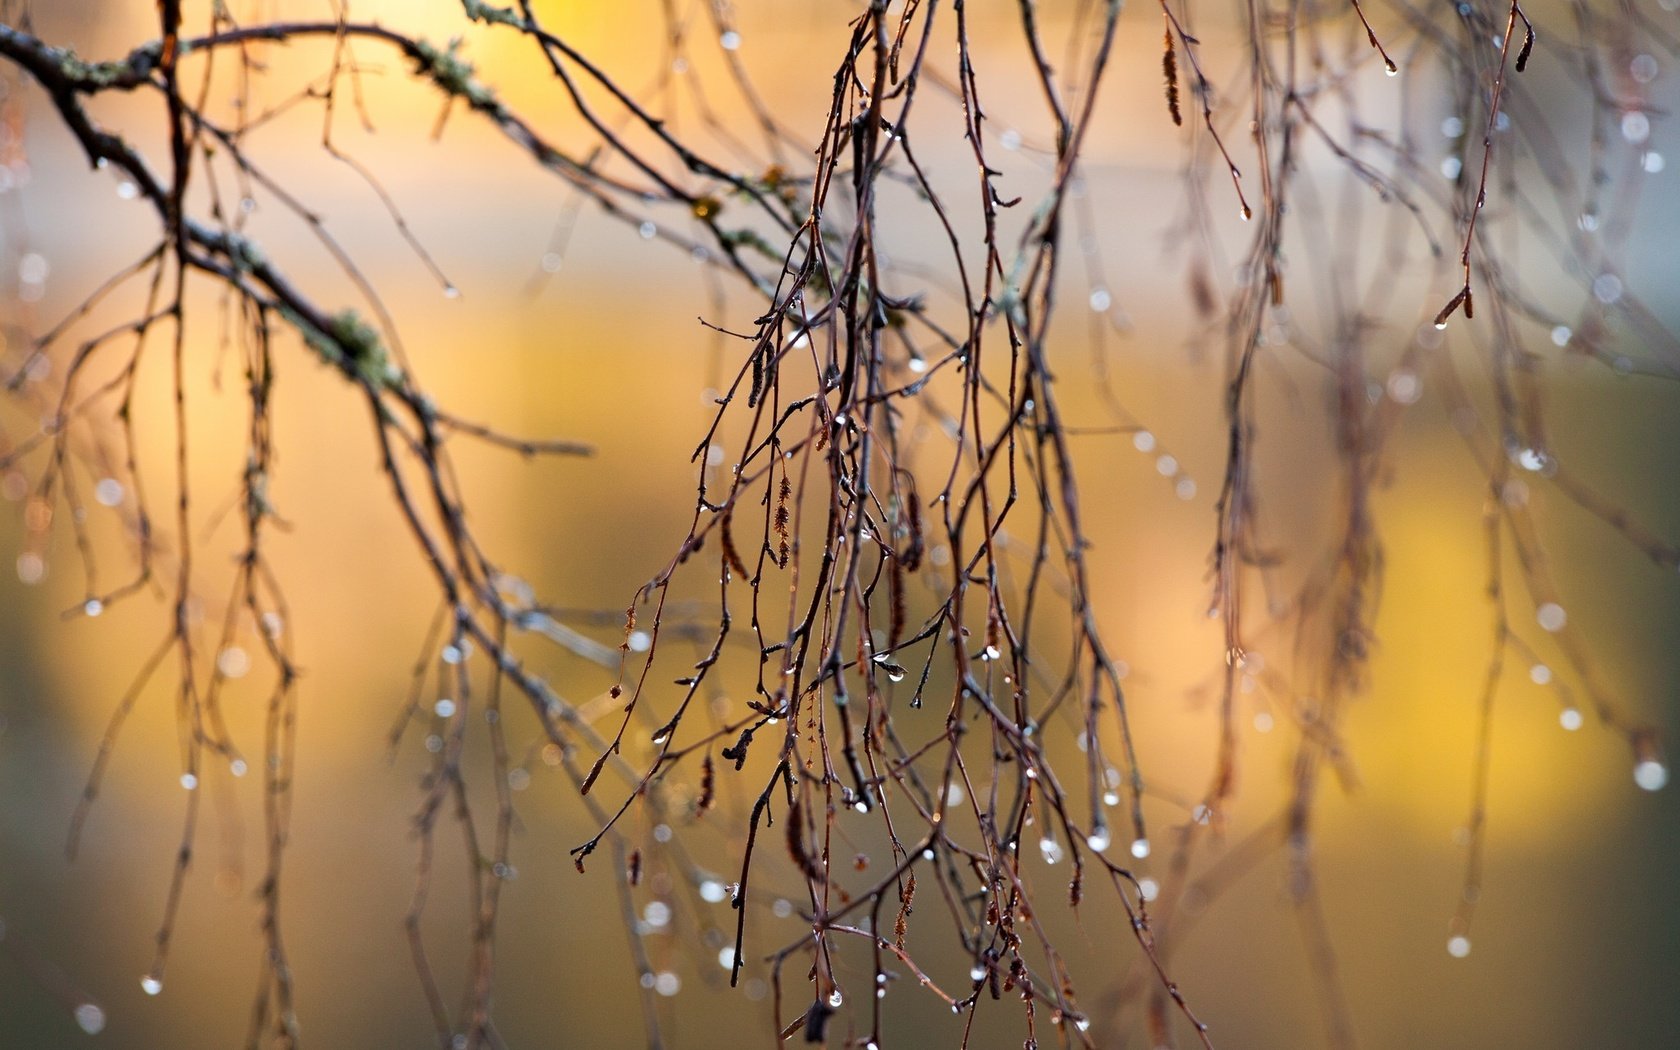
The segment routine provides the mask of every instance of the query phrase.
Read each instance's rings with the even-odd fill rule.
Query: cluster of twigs
[[[1014,9],[1044,116],[1041,177],[1027,194],[1008,189],[964,3],[877,0],[854,8],[819,131],[794,130],[751,87],[728,5],[666,6],[667,95],[699,39],[716,45],[762,141],[745,143],[712,120],[693,137],[542,23],[528,0],[506,8],[463,0],[464,19],[526,43],[590,130],[583,148],[552,140],[501,98],[460,52],[357,17],[243,24],[220,2],[197,33],[163,0],[157,38],[112,61],[88,62],[33,35],[26,7],[5,6],[0,55],[40,91],[94,166],[113,170],[156,215],[158,242],[57,324],[31,332],[8,380],[45,409],[40,431],[0,446],[0,468],[39,465],[27,502],[32,552],[67,506],[88,578],[88,616],[146,590],[166,594],[174,613],[112,719],[72,830],[71,852],[125,719],[150,679],[173,667],[184,785],[195,789],[212,763],[247,771],[219,704],[237,639],[252,631],[274,677],[260,759],[268,849],[261,889],[264,973],[248,1043],[295,1046],[294,992],[280,921],[298,668],[263,538],[280,522],[264,495],[274,463],[269,401],[273,378],[300,349],[331,366],[365,403],[385,479],[442,602],[392,744],[397,746],[432,675],[449,699],[418,821],[422,864],[407,933],[441,1046],[501,1045],[492,1016],[495,931],[514,818],[507,696],[512,689],[600,830],[572,851],[581,871],[605,848],[640,975],[650,1045],[663,1045],[637,906],[649,871],[698,888],[714,883],[670,835],[670,823],[712,822],[733,842],[731,983],[762,965],[774,990],[778,1034],[883,1045],[882,995],[905,972],[964,1019],[960,1042],[1005,999],[1018,1003],[1025,1043],[1108,1044],[1081,993],[1115,982],[1068,965],[1042,918],[1060,900],[1078,908],[1093,889],[1128,919],[1137,947],[1121,989],[1159,1045],[1211,1036],[1169,974],[1168,945],[1187,895],[1216,892],[1230,868],[1190,872],[1216,838],[1238,786],[1241,693],[1258,682],[1285,702],[1298,736],[1290,803],[1262,835],[1289,850],[1292,892],[1312,930],[1333,1041],[1350,1040],[1312,881],[1312,815],[1324,771],[1347,771],[1341,712],[1364,684],[1383,559],[1371,498],[1389,469],[1388,442],[1428,375],[1484,472],[1493,654],[1486,680],[1466,891],[1453,935],[1466,938],[1479,882],[1491,710],[1508,653],[1533,649],[1510,615],[1527,597],[1605,726],[1628,738],[1645,787],[1663,778],[1655,734],[1615,705],[1552,584],[1519,473],[1555,487],[1672,570],[1680,553],[1562,468],[1544,439],[1536,333],[1623,370],[1674,378],[1680,348],[1610,272],[1626,216],[1598,216],[1602,182],[1651,169],[1648,147],[1618,161],[1602,124],[1642,109],[1627,77],[1632,39],[1672,52],[1672,42],[1630,12],[1608,20],[1582,5],[1576,41],[1551,47],[1516,3],[1324,13],[1260,2],[1242,6],[1236,67],[1214,70],[1185,5],[1164,1],[1164,122],[1199,112],[1184,148],[1193,314],[1226,345],[1226,443],[1209,611],[1223,625],[1217,757],[1205,795],[1174,820],[1164,886],[1133,871],[1151,852],[1149,770],[1129,727],[1123,670],[1094,608],[1083,487],[1057,377],[1057,316],[1091,143],[1123,28],[1118,2],[1074,4],[1061,59],[1031,0]],[[248,145],[278,109],[321,106],[324,150],[364,176],[448,292],[451,287],[374,177],[333,143],[334,107],[354,92],[362,52],[395,55],[451,109],[469,110],[591,206],[703,260],[754,301],[745,333],[717,322],[734,367],[694,456],[702,468],[691,523],[673,558],[633,598],[618,651],[594,638],[600,626],[548,607],[476,540],[449,454],[452,440],[483,441],[527,456],[585,451],[459,419],[414,374],[376,290],[301,197],[263,170]],[[215,636],[197,623],[184,345],[193,282],[222,288],[249,404],[239,569]],[[1336,534],[1322,549],[1289,552],[1299,581],[1282,585],[1256,485],[1257,375],[1267,358],[1295,353],[1326,371],[1338,460]],[[467,1007],[451,1013],[420,933],[438,823],[453,816],[475,865]],[[1324,234],[1326,193],[1356,222],[1364,205],[1387,205],[1384,269],[1439,273],[1445,235],[1462,233],[1462,287],[1414,339],[1378,321],[1421,311],[1385,277],[1360,286],[1352,238]],[[243,231],[254,197],[288,210],[336,257],[375,319],[312,295]],[[171,514],[155,512],[134,461],[135,371],[151,352],[172,356],[177,465]],[[1547,163],[1555,131],[1516,79],[1533,58],[1588,84],[1595,104],[1590,178]],[[229,83],[247,103],[267,45],[310,41],[330,50],[327,75],[271,112],[216,117]],[[1477,233],[1485,205],[1595,294],[1572,318],[1524,288],[1513,256]],[[121,479],[98,500],[119,507],[135,545],[133,577],[101,587],[81,512],[83,476]],[[608,705],[576,706],[532,667],[521,639],[540,635],[618,674]],[[121,91],[157,101],[168,116],[161,160],[90,113],[89,99]],[[1436,333],[1460,306],[1472,318],[1472,262],[1479,274],[1474,357],[1495,392],[1491,413]],[[200,792],[192,789],[147,991],[160,989],[197,828]],[[940,927],[972,964],[966,984],[941,983],[909,941],[922,925]],[[931,281],[887,258],[906,210],[936,229]],[[1434,83],[1455,90],[1451,174],[1420,139]],[[467,739],[481,720],[492,745],[493,814],[481,820],[468,782]],[[146,289],[139,316],[86,336],[108,295],[131,284]],[[1365,123],[1359,102],[1387,83],[1372,56],[1399,79],[1399,123]],[[759,918],[791,897],[807,932],[772,944]],[[1537,180],[1589,224],[1562,232],[1528,188]],[[1208,278],[1208,259],[1246,236],[1234,289]],[[1210,207],[1209,165],[1229,174],[1235,209]],[[1610,333],[1623,324],[1643,335],[1649,359],[1618,352]],[[672,614],[696,579],[714,614]],[[699,654],[670,686],[674,637]],[[1051,759],[1068,737],[1079,743],[1079,769]],[[1117,431],[1155,440],[1116,405]],[[96,362],[116,377],[84,390]],[[880,864],[851,846],[878,841]]]

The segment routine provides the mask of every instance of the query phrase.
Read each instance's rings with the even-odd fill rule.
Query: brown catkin
[[[1183,120],[1180,102],[1176,52],[1169,23],[1164,33],[1164,51],[1162,63],[1165,82],[1166,99],[1170,115],[1175,125],[1182,126]]]

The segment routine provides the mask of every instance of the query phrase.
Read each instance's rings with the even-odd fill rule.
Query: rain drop
[[[1101,313],[1107,311],[1112,306],[1112,298],[1109,292],[1102,288],[1097,288],[1090,293],[1089,300],[1090,308],[1095,312]]]
[[[1151,845],[1147,838],[1143,837],[1139,837],[1133,841],[1130,847],[1130,851],[1134,858],[1141,859],[1147,858],[1150,854],[1151,850]]]
[[[829,1007],[837,1009],[843,1004],[843,995],[839,989],[835,988],[830,993],[827,1000]]]
[[[1044,860],[1048,864],[1057,864],[1062,857],[1063,850],[1060,844],[1054,839],[1050,837],[1044,837],[1039,844],[1040,850]]]
[[[198,779],[194,773],[190,772],[186,772],[181,775],[180,782],[182,788],[189,791],[195,790],[198,785]]]
[[[1639,762],[1635,767],[1633,774],[1636,784],[1644,790],[1652,792],[1659,790],[1666,785],[1668,777],[1666,766],[1662,762],[1655,759],[1646,759]]]
[[[107,507],[115,507],[123,501],[124,495],[124,486],[114,478],[102,478],[95,485],[94,493],[96,501]]]
[[[218,655],[216,663],[218,672],[227,679],[239,679],[249,672],[251,664],[249,656],[243,648],[238,646],[229,646],[221,651]]]
[[[436,716],[445,719],[450,718],[456,713],[456,703],[451,699],[443,698],[436,701],[433,709]]]
[[[722,48],[727,51],[735,51],[740,47],[741,41],[741,36],[738,31],[731,29],[722,33],[719,39],[719,43]]]
[[[248,771],[248,765],[242,758],[235,758],[230,762],[229,769],[231,774],[235,777],[244,777]]]
[[[106,1015],[102,1008],[92,1003],[83,1003],[75,1008],[74,1015],[76,1022],[86,1034],[95,1035],[102,1031],[106,1023]]]
[[[1147,453],[1154,449],[1156,442],[1155,436],[1149,430],[1140,430],[1133,435],[1133,445],[1138,451]]]
[[[1572,331],[1568,326],[1562,325],[1558,325],[1553,328],[1551,332],[1551,339],[1554,344],[1560,348],[1567,346],[1572,336]]]
[[[1540,605],[1536,612],[1536,619],[1540,627],[1547,632],[1556,632],[1562,629],[1567,621],[1567,615],[1564,609],[1558,604],[1554,602],[1548,602]]]
[[[89,617],[97,617],[103,612],[104,608],[103,602],[99,599],[95,598],[90,598],[85,603],[83,609],[84,613]]]
[[[646,632],[637,630],[631,632],[627,640],[629,650],[636,652],[645,652],[651,647],[651,636]]]
[[[1140,895],[1145,902],[1152,902],[1158,897],[1160,889],[1159,884],[1154,878],[1146,877],[1139,880],[1138,884]]]
[[[1531,667],[1529,675],[1532,682],[1537,685],[1543,686],[1549,684],[1552,680],[1552,670],[1545,664],[1537,663]]]
[[[709,903],[718,903],[724,900],[727,894],[726,889],[721,882],[711,879],[706,879],[699,884],[698,891],[701,899]]]
[[[1561,711],[1559,717],[1559,723],[1564,730],[1573,732],[1581,728],[1584,721],[1582,713],[1574,707],[1569,707]]]
[[[1087,844],[1092,851],[1101,852],[1107,849],[1111,843],[1111,835],[1106,827],[1098,825],[1087,838]]]
[[[150,996],[156,996],[162,991],[162,980],[152,975],[148,975],[141,978],[140,983],[143,991]]]
[[[1469,938],[1462,935],[1455,935],[1448,940],[1447,947],[1448,953],[1455,958],[1464,958],[1469,954],[1471,946]]]

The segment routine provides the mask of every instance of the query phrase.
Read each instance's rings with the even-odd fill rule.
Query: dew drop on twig
[[[101,1007],[93,1003],[84,1003],[77,1006],[74,1011],[75,1020],[81,1029],[88,1034],[93,1035],[100,1033],[106,1025],[106,1015]]]

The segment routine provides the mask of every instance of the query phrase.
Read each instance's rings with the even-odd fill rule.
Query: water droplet
[[[1437,331],[1444,331],[1447,327],[1447,322],[1444,320],[1434,322],[1434,329]]]
[[[230,773],[235,777],[242,777],[246,775],[248,771],[248,764],[241,758],[235,758],[230,762],[229,767]]]
[[[993,661],[998,660],[1001,656],[1001,652],[996,646],[988,644],[985,649],[982,655],[982,660]]]
[[[651,636],[646,632],[637,630],[631,632],[627,640],[629,649],[634,652],[645,652],[651,647]]]
[[[1567,615],[1564,609],[1558,604],[1554,602],[1548,602],[1540,605],[1536,612],[1536,619],[1540,627],[1547,632],[1556,632],[1562,629],[1567,621]]]
[[[1399,75],[1399,70],[1397,66],[1392,64],[1385,66],[1385,74],[1389,77],[1395,77]]]
[[[946,793],[946,800],[949,805],[960,805],[965,800],[966,794],[961,784],[953,783],[948,786]]]
[[[1451,138],[1456,138],[1463,134],[1464,130],[1463,120],[1456,116],[1449,116],[1442,121],[1441,132],[1444,137]]]
[[[718,962],[721,967],[726,970],[733,970],[735,959],[735,950],[732,946],[728,946],[721,949],[718,953]]]
[[[1562,325],[1558,325],[1553,328],[1551,332],[1551,339],[1555,345],[1561,348],[1567,346],[1572,336],[1572,331],[1568,326]]]
[[[829,1007],[837,1009],[843,1004],[843,995],[839,989],[835,988],[830,993],[827,1000]]]
[[[1157,460],[1155,464],[1157,472],[1163,476],[1170,477],[1177,473],[1179,465],[1175,457],[1169,454],[1163,454]]]
[[[462,653],[460,648],[453,644],[448,644],[443,647],[440,653],[440,658],[444,664],[455,665],[461,662],[462,657]]]
[[[1112,297],[1106,289],[1098,288],[1092,291],[1089,296],[1089,304],[1092,311],[1100,313],[1105,312],[1112,306]]]
[[[931,861],[935,859],[935,851],[930,847],[923,849],[922,858],[927,861]]]
[[[180,783],[182,788],[189,791],[195,790],[198,785],[198,779],[194,773],[190,772],[185,772],[180,777]]]
[[[1539,472],[1545,468],[1549,459],[1546,453],[1538,449],[1524,447],[1516,453],[1515,460],[1522,469],[1534,472]]]
[[[741,36],[738,31],[732,29],[724,31],[720,36],[719,41],[721,47],[727,51],[735,51],[740,47],[741,41]]]
[[[1537,663],[1532,666],[1529,673],[1532,683],[1542,686],[1549,684],[1552,680],[1552,671],[1548,666],[1542,663]]]
[[[1632,110],[1624,114],[1621,120],[1621,132],[1625,140],[1633,144],[1641,144],[1649,138],[1651,128],[1650,121],[1646,114],[1637,110]]]
[[[1641,167],[1646,173],[1655,174],[1662,172],[1666,165],[1665,159],[1662,154],[1656,151],[1648,151],[1641,155]]]
[[[1559,723],[1564,730],[1572,732],[1580,729],[1584,722],[1582,712],[1572,706],[1561,711],[1559,717]]]
[[[146,995],[153,996],[159,995],[163,987],[161,979],[152,975],[148,975],[141,978],[140,984]]]
[[[1132,443],[1138,451],[1147,453],[1154,449],[1156,442],[1155,436],[1149,430],[1140,430],[1133,435]]]
[[[706,879],[699,884],[698,892],[703,901],[710,903],[718,903],[723,901],[727,895],[726,887],[719,881],[712,879]]]
[[[88,617],[97,617],[103,612],[104,608],[103,602],[99,599],[95,598],[90,598],[84,603],[83,610]]]
[[[1151,850],[1151,845],[1148,839],[1144,837],[1139,837],[1133,841],[1130,847],[1130,851],[1134,858],[1141,859],[1147,858],[1150,854]]]
[[[1422,382],[1418,375],[1408,369],[1396,369],[1388,378],[1385,388],[1389,398],[1399,404],[1408,405],[1416,403],[1422,395]]]
[[[1090,1027],[1091,1023],[1089,1019],[1083,1016],[1079,1016],[1074,1019],[1074,1024],[1078,1031],[1083,1032],[1087,1031]]]
[[[442,737],[436,734],[429,734],[423,741],[424,746],[428,752],[436,754],[441,751],[444,743]]]
[[[922,357],[911,357],[908,361],[907,366],[911,372],[918,374],[924,373],[927,369],[927,362]]]
[[[1205,825],[1210,822],[1212,811],[1210,807],[1205,804],[1200,804],[1193,808],[1192,817],[1195,823],[1199,825]]]
[[[138,195],[139,190],[136,184],[129,180],[124,179],[117,184],[116,191],[117,195],[120,199],[127,200],[132,200]]]
[[[1145,902],[1153,902],[1159,895],[1160,888],[1159,884],[1153,877],[1143,877],[1138,883],[1140,895]]]
[[[1465,958],[1470,952],[1471,945],[1468,937],[1460,935],[1453,935],[1447,943],[1447,951],[1453,958]]]
[[[75,1008],[74,1016],[77,1023],[86,1034],[95,1035],[102,1031],[106,1023],[106,1015],[101,1007],[93,1003],[82,1003]]]
[[[657,227],[652,221],[643,221],[638,228],[639,235],[644,239],[653,239],[657,233]]]
[[[1044,860],[1048,864],[1057,864],[1063,855],[1063,850],[1061,846],[1054,838],[1044,836],[1039,843],[1039,847]]]
[[[1197,492],[1197,484],[1192,478],[1184,477],[1178,480],[1174,487],[1175,494],[1180,500],[1187,501],[1192,500]]]
[[[446,298],[451,299],[459,298],[461,293],[458,287],[451,283],[445,285],[443,289],[443,293]]]
[[[1120,795],[1116,792],[1111,790],[1104,793],[1102,800],[1105,806],[1112,807],[1118,805],[1120,801]]]
[[[1623,293],[1623,283],[1617,275],[1612,273],[1605,273],[1600,275],[1593,281],[1592,290],[1594,297],[1604,304],[1612,304],[1620,300]]]
[[[679,993],[681,985],[679,977],[672,971],[664,971],[655,975],[653,988],[660,996],[672,997]]]
[[[435,702],[433,710],[437,717],[446,719],[453,717],[456,711],[456,704],[452,699],[446,698],[441,698]]]
[[[1589,211],[1582,214],[1578,220],[1578,225],[1581,230],[1585,232],[1592,232],[1598,229],[1600,222],[1598,216],[1594,213]]]
[[[1653,792],[1661,789],[1667,784],[1668,774],[1666,767],[1661,761],[1654,759],[1644,759],[1635,766],[1633,774],[1636,784],[1644,790]]]
[[[216,664],[218,672],[224,677],[230,679],[240,679],[250,671],[251,661],[246,651],[241,646],[228,646],[218,654]]]
[[[1090,849],[1096,852],[1101,852],[1107,849],[1111,843],[1111,835],[1106,827],[1098,825],[1087,838],[1087,844]]]
[[[1640,53],[1629,61],[1629,72],[1633,79],[1642,84],[1648,84],[1658,76],[1660,70],[1657,60],[1651,55],[1647,53]]]
[[[976,963],[970,970],[969,975],[972,981],[977,982],[983,981],[988,971],[982,966]]]
[[[1447,156],[1441,161],[1440,170],[1443,176],[1451,181],[1458,178],[1462,171],[1462,160],[1456,156]]]

